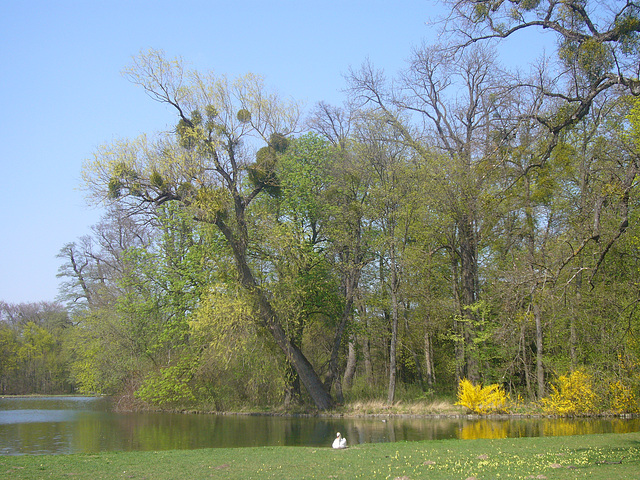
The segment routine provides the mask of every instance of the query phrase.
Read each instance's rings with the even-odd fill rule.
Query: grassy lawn
[[[43,456],[0,456],[0,477],[8,479],[146,479],[150,480],[169,479],[189,480],[194,479],[403,479],[535,479],[640,479],[640,433],[484,440],[449,440],[355,445],[345,450],[334,450],[330,448],[284,447],[184,450],[149,452],[120,452]]]

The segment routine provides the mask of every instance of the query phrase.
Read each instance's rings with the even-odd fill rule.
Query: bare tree
[[[537,115],[536,119],[552,133],[545,154],[539,158],[543,164],[557,144],[559,133],[568,127],[574,125],[587,115],[595,99],[609,89],[614,88],[640,96],[640,50],[638,46],[640,30],[640,4],[631,0],[532,0],[528,1],[512,0],[447,0],[452,9],[445,22],[445,30],[452,40],[451,48],[455,51],[463,50],[479,42],[496,41],[507,39],[524,30],[537,30],[555,33],[558,47],[556,58],[547,57],[538,69],[551,75],[552,81],[541,81],[542,74],[520,83],[520,87],[537,89],[541,95],[560,107],[554,112],[548,111],[546,115]]]
[[[58,277],[64,279],[60,286],[60,300],[68,302],[71,308],[92,308],[108,303],[113,297],[108,290],[116,288],[117,280],[122,277],[126,268],[124,256],[129,248],[147,246],[151,243],[152,227],[147,216],[131,215],[117,205],[110,205],[98,224],[93,226],[91,235],[86,235],[64,245],[57,256],[65,261],[58,269]]]

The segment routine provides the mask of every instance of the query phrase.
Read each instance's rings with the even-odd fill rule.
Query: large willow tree
[[[151,51],[138,56],[126,74],[132,82],[143,87],[151,98],[174,109],[177,119],[175,131],[163,134],[152,140],[144,136],[136,140],[113,143],[98,150],[93,159],[85,164],[84,179],[91,192],[102,201],[118,202],[136,213],[145,212],[153,214],[154,209],[169,202],[176,202],[189,210],[196,220],[217,226],[234,257],[239,283],[249,296],[257,322],[268,331],[295,370],[318,409],[331,408],[333,401],[311,363],[286,333],[283,322],[268,293],[264,290],[257,272],[251,262],[251,246],[257,232],[252,231],[251,207],[258,195],[277,195],[280,188],[276,173],[277,157],[287,146],[286,138],[296,130],[299,117],[299,107],[267,91],[260,77],[249,75],[230,81],[226,77],[186,70],[180,60],[167,61],[162,52]]]

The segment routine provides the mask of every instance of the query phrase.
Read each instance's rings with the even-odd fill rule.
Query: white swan
[[[336,438],[333,442],[332,447],[335,449],[342,449],[347,448],[347,440],[341,436],[340,432],[337,432]]]

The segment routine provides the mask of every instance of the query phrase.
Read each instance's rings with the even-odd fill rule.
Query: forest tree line
[[[227,410],[244,406],[314,405],[323,410],[353,399],[384,398],[387,402],[453,392],[461,379],[503,385],[506,390],[534,401],[544,398],[554,377],[583,368],[600,382],[619,382],[640,393],[639,278],[638,170],[640,166],[639,6],[633,1],[544,1],[516,2],[464,0],[453,3],[445,44],[415,47],[405,69],[391,79],[369,62],[348,72],[344,105],[317,104],[309,110],[269,89],[257,74],[235,78],[187,69],[182,61],[152,50],[139,54],[124,74],[155,100],[171,107],[177,117],[172,131],[105,144],[84,165],[83,183],[92,201],[105,206],[105,215],[89,235],[66,244],[60,251],[61,304],[2,305],[0,393],[76,391],[114,394],[152,407]],[[558,49],[526,72],[504,68],[492,42],[529,27],[555,31]]]

